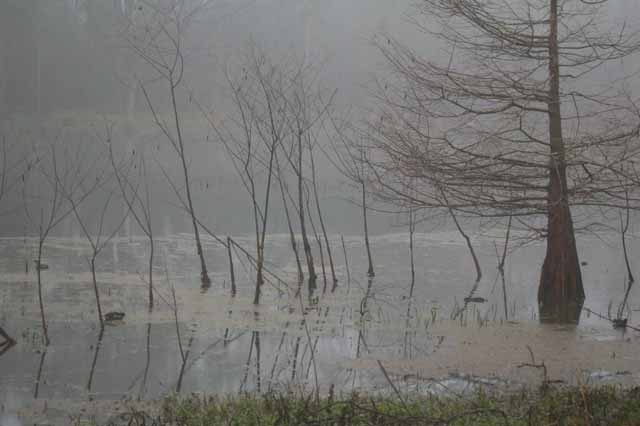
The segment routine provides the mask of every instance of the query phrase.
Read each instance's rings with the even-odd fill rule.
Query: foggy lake
[[[322,292],[322,277],[312,304],[305,289],[297,298],[294,289],[272,278],[266,286],[263,303],[257,307],[252,304],[253,276],[246,257],[239,253],[236,258],[238,285],[236,298],[231,298],[225,248],[210,238],[204,240],[214,284],[207,292],[201,292],[191,234],[168,235],[157,240],[160,254],[155,265],[157,306],[149,315],[144,277],[146,248],[144,238],[119,236],[100,259],[98,278],[104,311],[124,311],[125,319],[106,326],[101,341],[90,277],[85,260],[89,247],[82,239],[52,238],[46,259],[49,269],[43,272],[52,343],[47,349],[41,343],[33,267],[24,273],[25,240],[18,238],[1,240],[3,281],[0,297],[3,327],[17,331],[17,345],[5,353],[0,364],[0,401],[9,414],[33,405],[34,396],[63,411],[75,401],[135,399],[154,399],[175,391],[218,393],[281,389],[284,385],[334,387],[339,391],[390,389],[375,360],[381,360],[400,388],[422,392],[468,392],[479,386],[520,386],[540,382],[540,373],[517,367],[529,361],[529,346],[538,360],[546,362],[553,377],[575,382],[638,384],[640,375],[636,356],[640,342],[634,335],[612,329],[608,322],[584,312],[579,326],[538,325],[535,296],[538,272],[530,261],[543,255],[541,244],[523,247],[508,256],[505,269],[509,321],[505,321],[502,289],[497,277],[495,246],[503,230],[473,238],[485,275],[473,295],[487,300],[483,303],[471,303],[453,320],[473,286],[474,270],[463,241],[457,232],[435,231],[415,234],[416,281],[413,298],[409,299],[408,233],[382,234],[371,239],[377,275],[369,281],[366,276],[366,257],[361,236],[344,236],[351,281],[347,277],[340,236],[332,235],[339,281],[337,290]],[[623,297],[624,275],[619,248],[595,238],[580,239],[589,310],[605,313]],[[295,265],[289,254],[288,235],[269,235],[268,268],[280,277],[295,282]],[[180,335],[187,354],[184,370],[178,344],[170,287],[176,290]],[[629,298],[630,318],[640,305],[637,295]],[[252,240],[238,237],[238,243],[249,247]],[[629,249],[640,249],[635,238]]]
[[[0,426],[67,423],[71,413],[95,415],[100,425],[116,407],[135,402],[156,407],[170,395],[317,395],[440,395],[456,398],[484,389],[508,392],[550,385],[635,387],[640,385],[640,296],[633,282],[638,276],[640,189],[639,15],[635,1],[527,0],[421,0],[0,0]]]

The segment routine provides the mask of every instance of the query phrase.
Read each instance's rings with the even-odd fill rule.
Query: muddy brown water
[[[459,310],[473,283],[476,273],[463,242],[457,233],[442,232],[415,235],[416,283],[410,299],[408,235],[400,233],[375,237],[372,242],[376,277],[369,282],[361,237],[345,237],[352,281],[348,282],[339,235],[331,239],[339,284],[336,293],[324,292],[321,267],[313,302],[306,291],[296,298],[296,271],[287,235],[271,235],[268,242],[268,266],[282,281],[269,276],[260,306],[253,306],[253,273],[248,259],[239,252],[234,255],[239,294],[231,299],[226,249],[210,239],[204,245],[214,285],[206,292],[199,290],[198,265],[191,236],[179,234],[158,240],[154,268],[156,307],[150,314],[147,308],[147,242],[141,238],[118,238],[103,253],[98,261],[98,280],[104,311],[125,311],[125,320],[107,326],[101,337],[87,260],[88,247],[82,239],[50,238],[46,247],[44,261],[50,268],[42,272],[45,307],[50,329],[51,346],[42,343],[33,259],[35,242],[22,239],[0,239],[0,324],[18,343],[0,356],[0,426],[12,426],[36,420],[43,422],[66,419],[71,412],[107,413],[130,403],[108,403],[112,401],[152,401],[176,391],[232,394],[241,391],[264,391],[292,386],[349,392],[354,389],[389,391],[389,380],[402,391],[463,393],[484,385],[516,387],[540,383],[544,370],[524,364],[545,364],[548,378],[569,383],[617,383],[636,386],[640,381],[640,333],[614,330],[609,323],[585,311],[578,326],[540,325],[536,320],[537,279],[544,249],[539,243],[520,248],[507,256],[506,271],[508,321],[505,314],[501,281],[497,277],[495,241],[500,249],[501,234],[476,236],[474,242],[485,274],[473,296],[488,300],[484,303],[470,303],[464,311]],[[579,240],[588,308],[600,313],[614,312],[624,293],[625,269],[618,242],[613,235],[610,241],[587,237]],[[634,325],[634,311],[640,309],[640,298],[633,289],[625,313]],[[177,335],[171,289],[175,287],[180,340]],[[637,239],[629,239],[632,259],[640,250]],[[253,240],[238,238],[238,242],[250,250]],[[29,263],[29,272],[25,274],[25,258]]]

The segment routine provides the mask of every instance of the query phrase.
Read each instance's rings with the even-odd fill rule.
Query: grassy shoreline
[[[131,411],[110,420],[105,425],[204,426],[231,425],[235,426],[310,425],[360,426],[369,425],[442,425],[453,426],[474,425],[483,426],[506,425],[521,426],[584,425],[631,426],[640,425],[640,387],[626,389],[612,386],[595,387],[547,387],[508,393],[480,391],[467,397],[394,395],[376,396],[356,393],[337,397],[331,395],[317,398],[314,394],[277,393],[257,395],[253,394],[225,397],[196,395],[167,397],[163,402],[159,412],[152,415],[141,411]]]

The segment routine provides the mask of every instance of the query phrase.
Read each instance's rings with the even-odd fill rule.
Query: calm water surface
[[[335,293],[323,292],[324,280],[318,264],[318,288],[311,302],[305,289],[300,298],[295,295],[296,270],[287,235],[270,235],[267,249],[269,270],[280,278],[269,275],[260,307],[253,306],[253,271],[247,257],[238,251],[234,256],[239,294],[231,299],[227,250],[212,240],[206,240],[205,249],[213,285],[207,292],[200,291],[198,267],[192,236],[183,233],[158,240],[154,268],[156,307],[150,314],[147,308],[147,242],[141,238],[120,238],[109,245],[98,260],[98,282],[104,310],[126,312],[124,322],[108,326],[100,333],[87,259],[90,247],[81,239],[51,238],[45,248],[45,262],[51,267],[42,274],[45,304],[52,344],[47,348],[42,344],[34,268],[25,274],[25,259],[34,259],[34,241],[19,239],[0,239],[0,325],[16,339],[18,344],[0,356],[0,425],[10,425],[11,418],[38,400],[76,402],[93,400],[152,399],[174,392],[234,393],[242,390],[265,391],[291,385],[343,390],[389,388],[380,365],[403,390],[424,392],[441,391],[457,392],[504,383],[515,387],[540,380],[539,372],[517,367],[520,363],[545,361],[551,376],[567,381],[640,383],[639,333],[614,331],[608,323],[584,311],[579,327],[540,326],[536,321],[536,298],[538,274],[545,246],[529,245],[509,254],[506,266],[506,322],[502,283],[497,276],[496,244],[501,251],[502,236],[476,236],[474,243],[483,267],[483,278],[473,295],[488,300],[460,309],[474,284],[475,270],[462,239],[455,232],[415,234],[416,283],[410,298],[408,234],[391,234],[372,238],[376,277],[368,281],[362,238],[344,237],[351,281],[348,277],[339,235],[332,238],[332,248],[340,285]],[[622,299],[626,272],[618,242],[614,235],[609,242],[594,238],[579,241],[588,308],[606,314],[611,303],[613,312]],[[640,308],[640,297],[633,290],[626,316]],[[176,328],[171,288],[175,288],[180,341]],[[640,245],[634,237],[629,243],[632,259],[640,252]],[[240,238],[236,240],[250,251],[254,241]]]

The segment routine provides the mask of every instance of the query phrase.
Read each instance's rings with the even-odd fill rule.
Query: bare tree
[[[297,198],[295,207],[298,213],[300,229],[308,272],[308,286],[310,294],[317,288],[316,282],[317,278],[312,251],[309,243],[305,213],[305,191],[308,179],[304,171],[310,169],[305,161],[305,152],[309,151],[308,155],[313,155],[311,149],[317,139],[317,133],[322,127],[323,122],[328,116],[328,111],[333,102],[335,92],[330,96],[323,96],[323,92],[318,86],[318,70],[311,65],[303,64],[290,74],[290,86],[286,98],[288,109],[288,120],[287,125],[291,135],[288,146],[283,146],[283,151],[296,178]],[[316,171],[313,165],[312,172]]]
[[[328,235],[322,212],[318,189],[316,167],[314,157],[314,147],[318,142],[309,138],[308,140],[309,144],[308,149],[311,168],[311,180],[313,191],[313,195],[316,207],[317,214],[324,239],[332,277],[332,293],[337,288],[338,280],[335,271],[331,249],[331,245],[328,238]]]
[[[283,86],[286,82],[284,73],[253,46],[242,69],[241,77],[234,79],[228,75],[227,79],[231,92],[235,112],[222,124],[215,123],[210,114],[205,114],[219,139],[224,146],[231,159],[235,169],[250,197],[255,231],[257,264],[254,303],[259,304],[261,289],[264,283],[264,268],[265,244],[273,182],[275,178],[277,150],[287,136],[286,119],[286,107],[283,97]]]
[[[183,176],[186,202],[194,231],[197,255],[200,261],[202,286],[207,289],[211,284],[204,256],[192,195],[188,163],[189,159],[181,116],[178,106],[178,93],[184,83],[185,61],[185,48],[184,41],[187,29],[196,15],[205,9],[207,1],[170,0],[165,2],[161,1],[145,1],[145,10],[150,11],[143,17],[138,16],[136,21],[131,21],[131,26],[125,34],[126,41],[132,50],[158,74],[153,80],[165,86],[165,95],[170,105],[169,120],[165,120],[152,99],[146,83],[141,81],[140,86],[147,104],[156,125],[169,142],[177,157]]]
[[[153,267],[155,247],[152,223],[152,211],[148,173],[144,153],[139,153],[139,160],[135,155],[135,149],[132,153],[132,160],[126,168],[116,162],[112,142],[108,140],[109,154],[114,175],[120,190],[120,194],[128,209],[138,225],[149,241],[148,280],[148,290],[149,310],[153,309],[154,304],[153,283]],[[132,169],[139,171],[135,181],[131,175]],[[142,181],[143,193],[140,194],[139,182]]]
[[[276,164],[277,174],[285,215],[290,237],[290,241],[293,253],[294,253],[298,275],[297,291],[299,292],[304,281],[304,275],[297,243],[295,235],[288,203],[287,199],[290,195],[286,181],[287,180],[283,170],[280,166],[278,154],[276,152],[276,158],[275,156]]]
[[[369,161],[369,157],[367,153],[367,147],[363,141],[365,137],[361,132],[345,120],[342,122],[332,116],[332,147],[333,155],[327,155],[330,160],[340,173],[344,176],[355,186],[355,190],[358,191],[359,198],[356,202],[362,210],[364,239],[368,263],[367,276],[372,279],[375,275],[369,238],[367,193],[370,192],[367,187],[371,182],[367,174]]]
[[[105,327],[104,322],[96,273],[96,264],[97,258],[118,233],[122,227],[129,213],[130,209],[119,206],[114,207],[114,203],[119,188],[111,184],[111,177],[100,171],[93,180],[100,181],[106,184],[103,191],[96,191],[95,194],[102,202],[98,204],[99,208],[98,212],[87,203],[87,209],[83,212],[80,204],[86,197],[76,200],[73,193],[64,191],[62,195],[66,198],[85,237],[91,248],[91,252],[87,259],[90,269],[96,302],[98,319],[101,328]],[[108,223],[108,214],[115,211],[123,212],[115,223]],[[118,170],[114,174],[123,173]]]
[[[37,233],[37,256],[35,260],[37,280],[38,297],[43,334],[45,345],[49,345],[50,341],[48,332],[42,288],[42,271],[47,267],[43,262],[44,247],[47,239],[58,225],[73,212],[73,208],[68,202],[66,196],[72,197],[78,206],[103,183],[94,173],[94,169],[97,157],[86,150],[73,145],[69,142],[60,142],[59,136],[49,143],[38,144],[34,143],[31,148],[35,166],[23,177],[24,182],[22,195],[25,217],[30,225]]]
[[[586,220],[574,225],[571,207],[591,212],[599,208],[626,208],[625,188],[637,184],[632,165],[640,152],[638,141],[640,115],[632,98],[619,92],[629,80],[623,78],[598,85],[592,76],[612,71],[612,62],[639,52],[638,35],[624,26],[602,31],[598,22],[607,0],[592,2],[584,0],[531,0],[480,2],[473,0],[425,0],[418,7],[426,18],[415,22],[449,49],[449,57],[427,56],[391,38],[377,43],[395,75],[379,87],[380,112],[370,126],[372,155],[368,163],[379,185],[378,197],[389,202],[422,207],[444,208],[477,217],[511,217],[548,243],[537,296],[542,321],[577,322],[585,298],[574,232],[594,224]],[[633,193],[628,199],[633,208],[640,208],[640,199]],[[408,180],[416,182],[411,192],[403,191]]]
[[[301,64],[295,58],[287,57],[274,60],[262,52],[256,45],[252,44],[236,78],[227,75],[235,111],[222,122],[215,121],[212,114],[207,113],[201,108],[231,158],[233,165],[250,197],[256,238],[257,275],[254,302],[258,304],[263,283],[264,249],[274,179],[278,180],[294,252],[297,260],[299,282],[303,279],[289,206],[291,204],[297,213],[308,272],[310,289],[315,289],[317,280],[311,247],[308,240],[305,195],[308,179],[304,171],[307,165],[304,160],[315,139],[314,130],[321,122],[332,99],[323,103],[315,88],[316,69]],[[292,197],[288,190],[287,179],[289,170],[293,173],[296,184],[296,197]],[[280,162],[286,158],[287,169]]]

